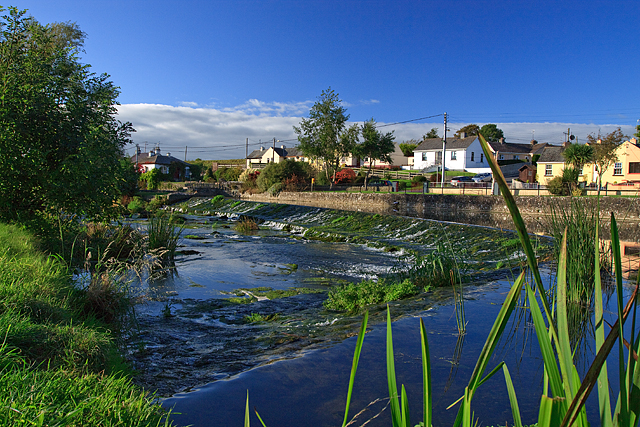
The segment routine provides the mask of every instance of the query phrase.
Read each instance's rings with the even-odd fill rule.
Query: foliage
[[[335,178],[335,184],[350,183],[354,182],[356,177],[356,173],[352,170],[354,169],[346,168],[336,173]]]
[[[492,142],[496,142],[500,140],[500,139],[504,137],[503,131],[494,124],[485,124],[480,129],[478,133],[484,137],[488,141]]]
[[[146,206],[146,202],[141,198],[139,196],[135,196],[131,202],[127,205],[127,209],[133,214],[140,213],[145,210]]]
[[[377,281],[373,280],[366,280],[361,282],[338,286],[331,289],[328,294],[328,297],[324,304],[327,309],[339,311],[355,312],[363,308],[368,305],[392,301],[416,295],[420,290],[411,280],[406,280],[399,282],[394,282],[381,279]]]
[[[569,144],[562,153],[563,156],[566,162],[572,166],[578,171],[582,171],[584,165],[592,162],[594,154],[594,150],[592,146],[588,145],[574,144]]]
[[[442,178],[442,174],[440,173],[435,173],[431,175],[430,174],[429,181],[432,183],[436,183],[441,182]]]
[[[124,145],[130,142],[129,137],[133,129],[129,123],[120,123],[115,119],[118,91],[106,74],[98,75],[91,73],[89,66],[81,64],[78,57],[83,35],[74,24],[59,24],[45,26],[11,6],[0,20],[0,150],[0,167],[3,172],[0,182],[0,218],[6,221],[28,222],[58,212],[74,213],[89,217],[106,217],[116,214],[113,203],[121,191],[124,178],[121,163]]]
[[[404,141],[405,142],[399,144],[399,147],[405,157],[413,157],[414,153],[413,152],[418,145],[418,142],[414,139],[410,139],[412,140]]]
[[[602,137],[591,134],[587,136],[588,143],[593,149],[593,161],[596,167],[596,171],[598,172],[598,189],[601,185],[601,176],[612,166],[618,161],[618,157],[615,151],[619,145],[623,143],[628,137],[622,133],[621,129],[619,128]]]
[[[158,189],[161,179],[161,173],[159,169],[153,168],[148,171],[141,174],[139,178],[142,182],[146,183],[146,189],[151,190]]]
[[[478,125],[474,124],[470,124],[463,127],[456,132],[455,135],[459,138],[461,137],[464,132],[468,136],[473,136],[478,135],[480,131],[480,127]]]
[[[285,178],[282,182],[282,187],[284,191],[293,192],[301,191],[307,189],[309,186],[305,179],[294,174],[290,178]]]
[[[235,230],[243,233],[247,233],[258,230],[259,227],[254,219],[250,217],[242,216],[236,224],[234,228]]]
[[[278,182],[277,182],[268,188],[266,192],[270,195],[274,197],[278,195],[282,189],[283,185],[282,183]]]
[[[298,135],[299,149],[308,157],[314,159],[321,159],[325,164],[326,177],[329,178],[329,167],[336,171],[342,158],[349,155],[357,139],[358,126],[354,125],[347,129],[345,124],[350,119],[337,94],[330,88],[322,92],[310,110],[308,119],[302,119],[298,127],[294,126],[294,132]]]
[[[571,167],[567,167],[563,169],[562,174],[562,179],[563,183],[573,184],[577,183],[578,179],[580,175],[580,169]]]
[[[370,173],[376,160],[389,163],[392,161],[391,155],[395,150],[393,131],[385,134],[380,133],[376,128],[376,122],[372,119],[364,123],[361,130],[363,141],[354,145],[352,152],[354,156],[364,159],[368,159],[369,163],[369,167],[365,179],[365,189],[367,189],[367,178]]]
[[[567,187],[561,176],[556,176],[547,182],[546,186],[548,191],[553,195],[561,196],[564,195],[568,195],[569,191],[568,186]]]
[[[427,182],[427,177],[423,175],[415,175],[411,180],[414,185],[417,185],[421,183]]]
[[[85,311],[93,297],[90,293],[73,285],[70,280],[70,272],[60,259],[45,256],[36,250],[33,236],[17,227],[0,223],[0,337],[0,425],[56,425],[151,426],[164,425],[165,412],[143,391],[134,386],[123,372],[121,362],[114,357],[116,350],[110,330],[113,326],[96,319],[96,310]],[[121,301],[118,295],[112,302]]]
[[[285,179],[290,178],[294,175],[306,181],[308,180],[312,172],[309,164],[305,162],[300,162],[293,160],[284,160],[277,163],[269,163],[261,172],[257,178],[256,183],[258,187],[261,191],[267,191],[272,186],[277,183],[282,183]]]
[[[243,168],[231,167],[221,167],[215,172],[214,176],[216,181],[222,181],[220,180],[229,181],[238,181],[240,176],[243,171]]]
[[[176,225],[176,218],[164,211],[160,211],[150,217],[147,229],[148,239],[148,247],[160,260],[163,265],[168,265],[174,261],[176,251],[180,236],[184,229],[184,225],[180,226]]]
[[[423,136],[423,139],[439,138],[438,132],[438,128],[433,127],[435,128],[430,129],[430,131]]]

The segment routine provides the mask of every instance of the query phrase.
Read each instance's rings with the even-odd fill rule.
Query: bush
[[[427,178],[423,175],[416,175],[418,176],[414,176],[411,180],[414,185],[416,185],[420,183],[423,183],[427,181]]]
[[[327,300],[323,303],[327,309],[340,311],[355,312],[370,304],[375,304],[392,301],[416,295],[420,290],[411,280],[405,280],[401,282],[392,282],[381,279],[377,281],[368,280],[358,283],[354,283],[337,287],[329,291]]]
[[[145,182],[146,184],[146,188],[150,190],[154,190],[158,188],[161,180],[161,173],[159,169],[154,168],[140,175],[140,181]]]
[[[135,196],[131,202],[127,205],[127,209],[133,214],[139,213],[145,210],[146,206],[146,204],[143,199],[138,196]]]
[[[435,173],[437,174],[433,174],[429,177],[429,181],[433,183],[441,182],[442,178],[442,175],[439,173]]]
[[[263,169],[257,178],[256,184],[261,191],[266,191],[277,183],[281,184],[286,178],[291,178],[295,175],[301,180],[308,181],[311,174],[311,167],[308,163],[289,160],[285,160],[278,163],[270,163]]]
[[[405,190],[407,187],[407,183],[404,181],[399,181],[398,184],[398,190]]]
[[[356,176],[355,172],[352,169],[346,168],[336,173],[335,182],[335,184],[347,183],[351,183],[355,180]]]

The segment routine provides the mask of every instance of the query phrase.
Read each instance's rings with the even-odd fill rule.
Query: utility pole
[[[446,149],[447,127],[447,114],[445,111],[444,116],[444,135],[443,139],[442,158],[441,164],[442,168],[441,183],[442,188],[444,188],[445,178],[445,159]]]
[[[245,155],[245,159],[249,158],[248,157],[248,138],[246,138],[246,146],[245,150],[246,154]]]
[[[187,159],[187,148],[189,147],[185,146],[185,158],[184,160],[186,163]]]
[[[272,164],[275,160],[275,147],[276,139],[274,136],[273,141],[273,147],[272,160]]]

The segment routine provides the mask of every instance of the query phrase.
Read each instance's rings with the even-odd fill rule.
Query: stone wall
[[[266,194],[242,195],[245,200],[273,203],[278,203],[397,215],[481,225],[500,228],[513,229],[513,223],[504,199],[500,196],[455,195],[387,193],[353,193],[309,192],[292,193],[284,192],[275,197]],[[640,201],[634,198],[602,197],[600,201],[600,211],[606,215],[603,219],[602,237],[607,238],[609,231],[609,213],[613,211],[619,224],[621,240],[640,242]],[[570,209],[571,197],[537,197],[515,196],[517,204],[529,232],[548,234],[550,218],[551,206],[556,206],[560,211]],[[595,211],[595,198],[582,199],[592,204]]]

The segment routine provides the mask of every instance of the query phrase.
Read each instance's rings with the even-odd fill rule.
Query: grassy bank
[[[48,257],[36,250],[34,237],[16,227],[0,223],[0,426],[92,426],[148,426],[167,425],[164,412],[145,392],[131,384],[125,367],[121,362],[110,326],[96,319],[96,314],[89,309],[91,296],[86,291],[73,286],[69,272],[64,264],[54,257]]]

